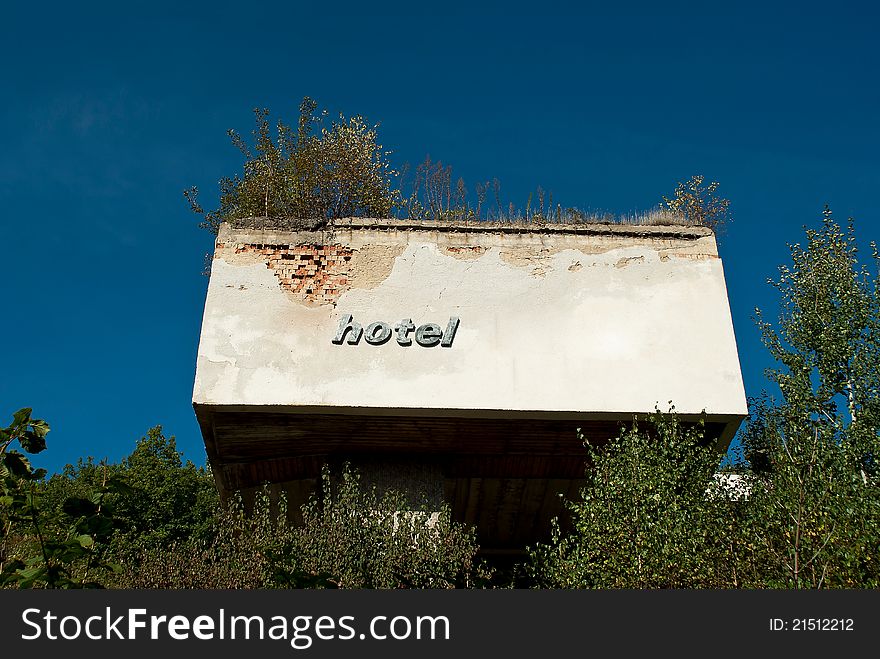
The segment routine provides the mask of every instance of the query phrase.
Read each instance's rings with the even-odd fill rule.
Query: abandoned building
[[[448,503],[455,520],[473,524],[486,552],[514,551],[546,536],[552,518],[562,510],[560,495],[575,498],[584,474],[584,450],[578,427],[589,441],[603,442],[618,434],[620,423],[673,404],[684,420],[705,419],[708,435],[725,447],[748,412],[722,267],[713,232],[704,227],[577,224],[524,225],[348,219],[318,229],[236,228],[223,224],[217,238],[201,331],[193,403],[220,492],[250,491],[266,482],[285,492],[296,509],[315,488],[323,464],[353,463],[368,481]]]

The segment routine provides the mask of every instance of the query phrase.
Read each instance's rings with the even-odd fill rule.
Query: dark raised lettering
[[[440,343],[442,332],[439,325],[429,323],[418,327],[416,331],[415,339],[418,344],[423,347],[432,347]]]
[[[460,321],[459,317],[450,317],[447,327],[443,335],[441,343],[441,347],[451,347]]]
[[[406,318],[396,325],[394,329],[397,335],[396,339],[399,345],[404,346],[408,346],[412,344],[412,339],[408,337],[409,332],[415,330],[415,326],[410,318]]]
[[[381,345],[388,341],[391,335],[391,329],[386,323],[379,321],[372,323],[365,329],[364,335],[366,342],[372,345]]]
[[[332,340],[332,344],[341,345],[343,342],[346,334],[350,329],[351,333],[348,338],[348,342],[351,346],[357,344],[360,339],[362,332],[361,326],[353,320],[352,314],[348,314],[341,318],[338,330],[336,335]]]

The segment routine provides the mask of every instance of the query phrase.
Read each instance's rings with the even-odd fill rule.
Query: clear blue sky
[[[802,225],[816,225],[827,202],[841,220],[853,215],[863,242],[880,237],[880,85],[878,81],[877,11],[870,3],[728,3],[582,3],[577,10],[550,2],[466,7],[448,3],[177,3],[155,2],[8,3],[0,23],[0,217],[3,241],[0,280],[4,313],[0,328],[0,418],[5,426],[14,410],[26,405],[50,422],[49,449],[36,463],[53,470],[86,454],[118,461],[150,426],[162,423],[189,459],[204,464],[204,449],[190,403],[198,336],[207,279],[199,274],[213,238],[198,228],[180,193],[197,184],[207,206],[216,201],[216,180],[237,170],[241,161],[225,135],[226,128],[250,131],[254,106],[265,106],[293,121],[300,98],[310,94],[324,107],[381,122],[381,141],[400,163],[430,156],[448,163],[469,182],[498,176],[505,194],[520,205],[539,183],[565,205],[622,213],[650,208],[679,181],[699,172],[722,183],[720,191],[732,200],[735,219],[721,245],[747,393],[756,396],[765,385],[762,370],[769,364],[751,317],[756,305],[775,315],[776,296],[765,282],[788,256],[786,243],[802,240]]]

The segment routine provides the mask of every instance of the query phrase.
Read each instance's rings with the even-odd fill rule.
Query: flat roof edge
[[[223,241],[248,232],[263,232],[279,234],[322,231],[329,232],[336,230],[423,231],[457,233],[563,234],[629,236],[633,237],[695,239],[715,235],[711,229],[703,226],[596,223],[569,224],[486,221],[458,221],[410,220],[371,218],[347,218],[325,221],[286,217],[278,218],[254,218],[235,219],[232,223],[225,222],[221,225],[218,238]]]

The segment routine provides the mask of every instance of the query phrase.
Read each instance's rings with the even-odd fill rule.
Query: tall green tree
[[[160,547],[194,536],[207,539],[213,532],[213,518],[220,501],[209,469],[197,467],[190,461],[184,462],[177,448],[175,436],[165,436],[161,426],[154,426],[140,439],[132,453],[117,467],[131,489],[128,493],[115,501],[116,514],[122,527],[117,543],[129,545],[135,543],[144,547]]]
[[[765,321],[760,310],[756,311],[764,342],[777,364],[767,372],[770,380],[779,386],[779,398],[765,397],[756,407],[745,434],[746,453],[754,472],[750,509],[760,564],[764,566],[763,583],[783,587],[877,587],[880,583],[880,485],[877,460],[880,455],[880,293],[878,289],[878,252],[872,242],[873,271],[859,262],[856,237],[852,221],[843,229],[826,207],[820,228],[806,230],[806,245],[790,245],[792,264],[780,267],[778,280],[771,281],[780,294],[780,315],[775,325]]]

